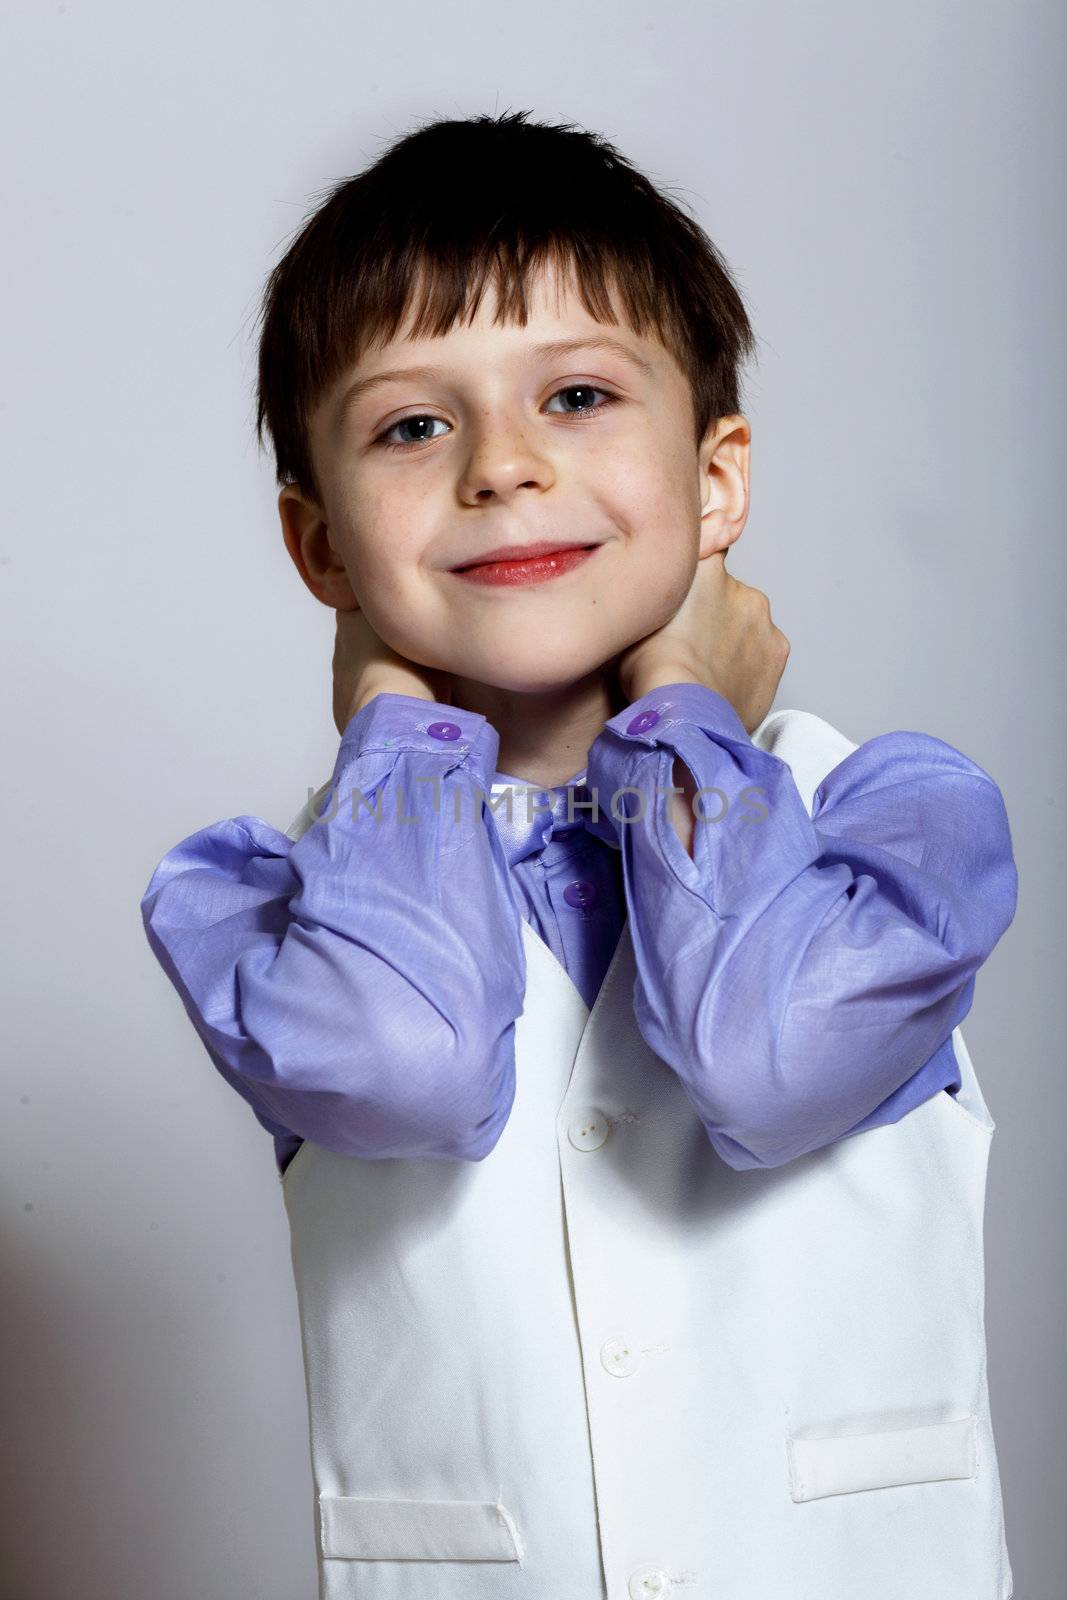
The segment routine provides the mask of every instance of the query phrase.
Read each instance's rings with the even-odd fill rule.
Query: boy
[[[1014,916],[1017,883],[1004,801],[990,775],[934,736],[896,731],[858,747],[813,713],[769,710],[789,650],[762,595],[726,574],[723,557],[748,517],[749,437],[737,385],[753,334],[725,263],[700,229],[601,138],[514,115],[427,124],[327,198],[270,276],[260,348],[259,425],[274,441],[284,539],[303,582],[337,613],[333,709],[341,741],[333,773],[284,835],[252,815],[202,829],[163,858],[141,902],[147,934],[217,1067],[276,1138],[305,1350],[321,1600],[528,1596],[556,1600],[682,1595],[699,1600],[1002,1600],[1012,1591],[984,1367],[982,1207],[992,1124],[958,1026],[972,1004],[975,974]]]

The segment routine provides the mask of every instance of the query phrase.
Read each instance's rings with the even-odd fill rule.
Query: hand
[[[767,594],[738,580],[725,570],[725,549],[699,559],[690,590],[677,612],[659,629],[628,647],[618,658],[619,687],[629,703],[661,685],[682,681],[699,681],[722,695],[732,704],[748,733],[755,731],[770,709],[790,652],[789,640],[772,622]]]
[[[378,693],[391,692],[451,704],[453,678],[449,675],[411,662],[390,648],[371,627],[360,607],[344,611],[338,609],[333,664],[333,716],[340,735],[357,711]]]

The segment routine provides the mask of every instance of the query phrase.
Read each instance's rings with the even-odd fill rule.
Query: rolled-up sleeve
[[[975,975],[1016,914],[1017,878],[1006,806],[996,782],[970,759],[936,737],[906,730],[876,737],[852,751],[819,783],[809,815],[788,764],[753,743],[729,701],[707,688],[685,682],[651,692],[607,723],[591,751],[587,781],[598,790],[601,835],[619,841],[638,972],[633,996],[636,1021],[648,1043],[678,1074],[718,1153],[734,1168],[778,1165],[880,1121],[892,1121],[937,1089],[959,1081],[949,1036],[972,1006]],[[666,805],[676,756],[686,764],[701,795],[690,858],[675,831]],[[640,793],[617,807],[627,820],[605,815],[607,797],[629,786]],[[640,713],[660,707],[652,727],[641,727]]]
[[[492,1149],[506,1122],[514,1097],[514,1028],[525,990],[525,958],[502,846],[481,810],[495,766],[498,738],[483,716],[419,698],[385,693],[368,702],[344,730],[325,802],[297,842],[256,816],[243,815],[214,824],[184,839],[158,863],[141,902],[145,932],[219,1073],[246,1099],[269,1132],[307,1138],[335,1152],[368,1158],[417,1157],[480,1160]]]

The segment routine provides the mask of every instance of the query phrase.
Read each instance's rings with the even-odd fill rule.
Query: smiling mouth
[[[463,573],[480,566],[524,563],[596,548],[595,544],[580,544],[576,542],[565,542],[555,545],[548,541],[542,541],[528,546],[500,547],[472,561],[450,569],[454,572]]]
[[[592,544],[566,546],[543,549],[532,555],[510,556],[480,561],[452,569],[453,575],[482,586],[515,587],[538,583],[563,575],[586,561],[601,546]]]

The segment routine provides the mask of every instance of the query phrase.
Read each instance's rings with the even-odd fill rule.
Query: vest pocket
[[[811,1438],[787,1437],[787,1452],[792,1500],[800,1502],[838,1494],[940,1480],[973,1478],[977,1469],[976,1416],[972,1414],[957,1420],[897,1430]]]
[[[388,1499],[319,1495],[321,1549],[324,1557],[355,1560],[520,1561],[523,1553],[519,1535],[511,1514],[500,1502]]]

